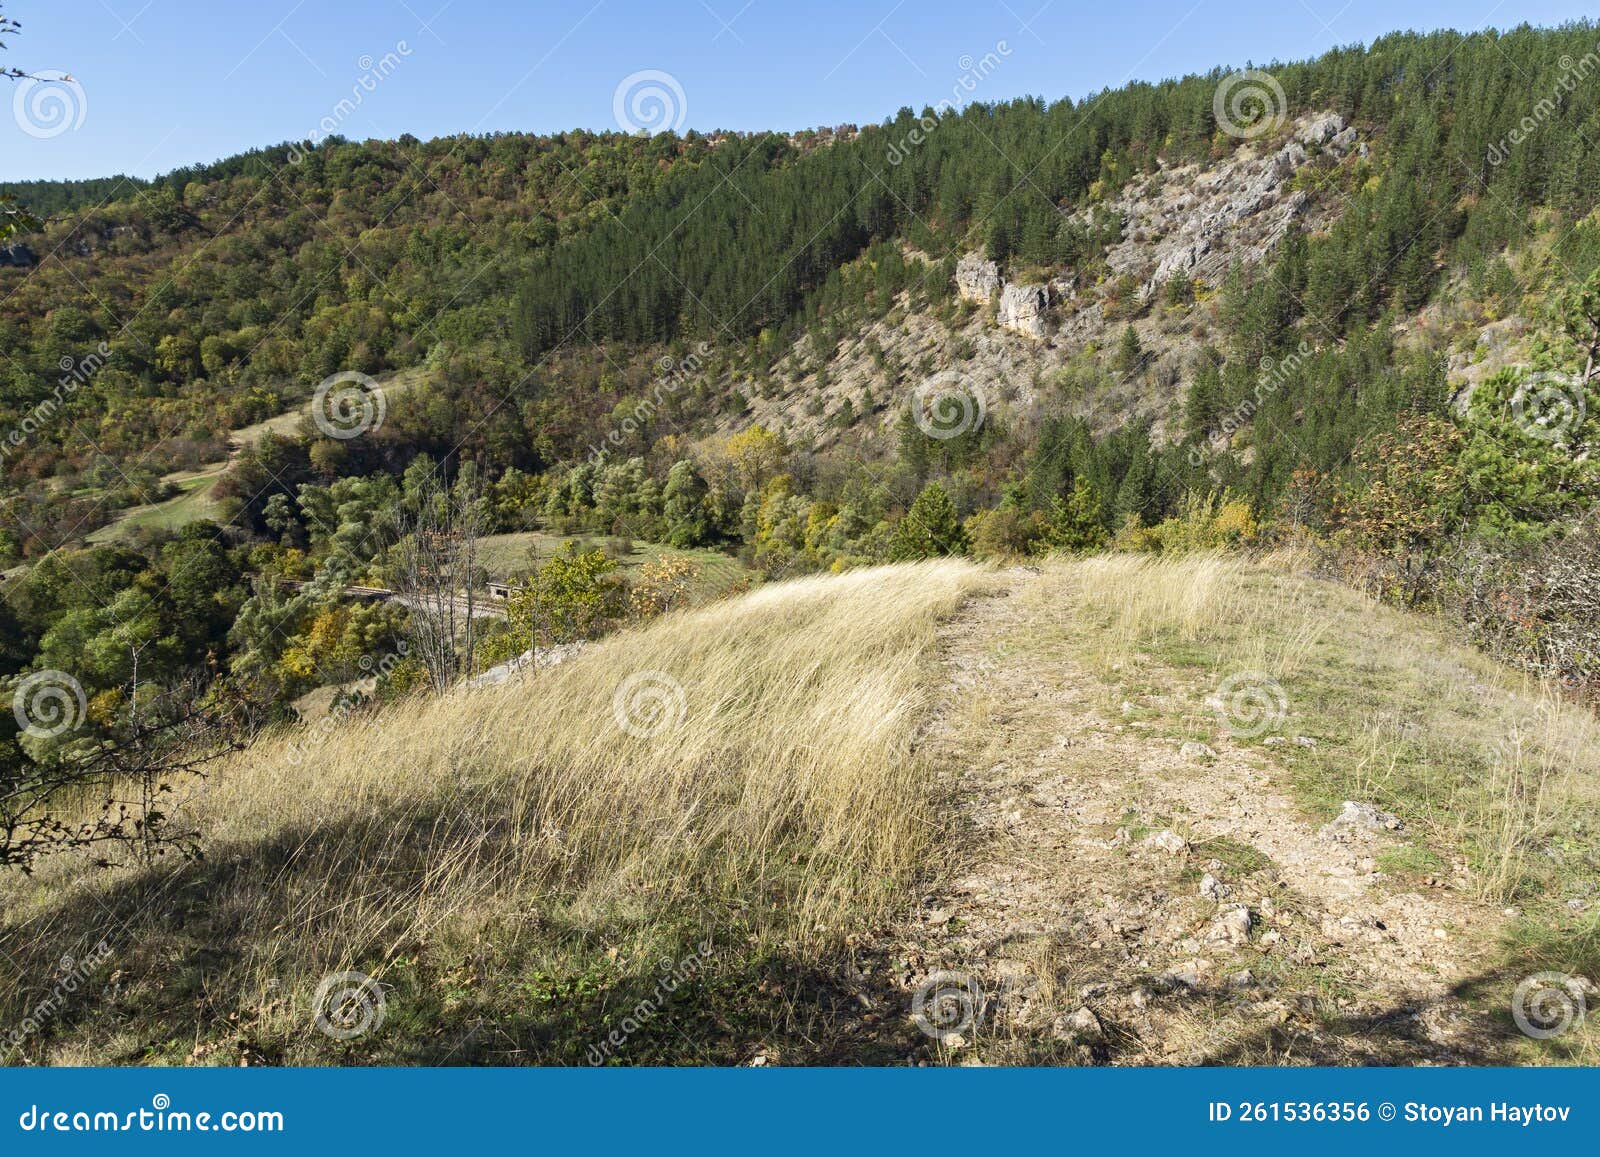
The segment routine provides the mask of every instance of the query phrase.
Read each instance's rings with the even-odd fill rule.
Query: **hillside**
[[[570,662],[501,686],[347,717],[323,737],[268,737],[221,768],[182,805],[210,834],[205,861],[85,874],[69,857],[4,885],[5,1021],[19,1021],[55,958],[89,959],[104,940],[90,1000],[73,1002],[19,1046],[27,1061],[86,1063],[878,1063],[988,1061],[1004,1063],[1595,1063],[1594,1027],[1531,1040],[1510,1023],[1516,982],[1542,970],[1596,976],[1600,726],[1418,621],[1296,572],[1288,557],[1253,564],[1203,555],[1163,563],[1123,556],[996,571],[945,561],[787,583],[614,637]],[[367,1031],[338,1038],[312,1030],[316,990],[325,975],[369,976]]]
[[[165,683],[208,669],[273,717],[314,688],[343,685],[355,660],[391,650],[400,623],[346,623],[327,600],[279,608],[254,585],[265,574],[328,589],[383,584],[393,526],[429,471],[480,496],[488,534],[621,539],[728,555],[772,578],[936,553],[1009,558],[1106,542],[1139,549],[1195,535],[1213,547],[1310,534],[1329,550],[1328,567],[1389,598],[1458,616],[1484,645],[1591,695],[1600,673],[1581,589],[1594,550],[1582,520],[1600,494],[1594,445],[1600,249],[1585,140],[1600,112],[1581,85],[1511,149],[1530,77],[1559,89],[1593,28],[1397,37],[1275,69],[1256,119],[1236,124],[1215,100],[1235,76],[1206,75],[1072,99],[967,106],[836,133],[638,137],[587,133],[283,146],[176,173],[82,209],[77,185],[39,202],[62,210],[28,243],[39,264],[0,268],[0,344],[8,351],[0,416],[9,426],[0,532],[9,585],[0,625],[10,670],[66,669],[109,718],[128,694],[127,630],[159,647],[143,674]],[[961,525],[924,536],[928,510]]]
[[[0,1025],[20,1018],[51,961],[115,955],[102,1002],[76,1003],[18,1043],[19,1059],[185,1062],[676,1062],[1593,1062],[1593,1029],[1543,1039],[1506,1020],[1519,981],[1547,972],[1596,979],[1596,713],[1600,703],[1600,152],[1600,24],[1555,27],[1396,34],[1315,57],[1072,94],[902,109],[874,124],[792,133],[560,133],[288,142],[155,177],[0,186],[0,695],[0,970]],[[351,1007],[391,1018],[369,1035],[306,1032],[321,983],[359,973]]]

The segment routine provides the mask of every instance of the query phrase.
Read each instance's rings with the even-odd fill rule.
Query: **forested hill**
[[[27,208],[33,214],[40,217],[49,217],[104,205],[111,201],[130,197],[151,183],[143,179],[120,174],[112,177],[60,181],[40,180],[16,182],[0,182],[0,197],[10,197]]]
[[[873,242],[897,236],[935,255],[984,247],[992,258],[1052,269],[1091,263],[1099,256],[1092,236],[1062,212],[1104,199],[1137,171],[1215,158],[1238,143],[1219,129],[1213,102],[1224,71],[1177,81],[1134,85],[1085,99],[972,105],[927,131],[912,110],[782,172],[772,172],[759,143],[677,179],[586,235],[541,255],[519,298],[523,345],[535,354],[570,334],[633,341],[665,340],[681,332],[747,335],[788,320],[843,264]],[[1339,50],[1307,63],[1271,67],[1292,116],[1333,109],[1383,138],[1382,179],[1351,193],[1349,220],[1314,247],[1305,271],[1307,310],[1338,328],[1375,318],[1386,307],[1414,308],[1425,300],[1443,265],[1490,261],[1523,233],[1528,209],[1544,205],[1581,218],[1600,196],[1600,85],[1581,83],[1578,70],[1595,70],[1596,29],[1580,25],[1559,31],[1391,36],[1369,47]],[[1537,103],[1548,96],[1558,104],[1524,144],[1507,145]]]
[[[1585,23],[1552,30],[1402,35],[1244,74],[1228,70],[1085,96],[903,111],[881,124],[797,134],[495,136],[278,146],[144,182],[14,186],[51,220],[0,262],[0,427],[5,427],[0,559],[18,571],[19,654],[31,655],[75,607],[52,567],[141,579],[170,564],[179,530],[226,553],[233,574],[210,636],[175,642],[173,664],[219,658],[301,692],[312,669],[252,654],[267,635],[299,640],[318,615],[247,591],[245,573],[377,582],[383,559],[367,533],[432,470],[476,488],[495,530],[606,534],[725,551],[770,576],[938,553],[1006,557],[1114,543],[1135,550],[1262,541],[1294,532],[1339,549],[1376,592],[1414,603],[1478,600],[1499,616],[1498,584],[1448,552],[1484,551],[1499,574],[1530,575],[1527,551],[1583,541],[1582,517],[1600,495],[1593,438],[1600,328],[1600,149],[1600,29]],[[352,372],[388,382],[387,407],[357,437],[293,419],[321,382]],[[1592,662],[1565,646],[1535,662],[1584,683]],[[928,392],[967,405],[956,429],[929,427]],[[1514,624],[1570,614],[1564,604],[1512,616]],[[1443,577],[1470,572],[1466,594],[1442,594]],[[79,550],[92,530],[124,544]]]
[[[26,280],[10,270],[0,332],[10,356],[4,402],[16,415],[56,378],[53,367],[113,337],[111,370],[73,404],[94,410],[129,392],[188,402],[156,408],[192,436],[267,415],[284,392],[343,368],[375,373],[416,363],[441,340],[470,347],[512,336],[528,359],[570,340],[666,341],[680,335],[744,339],[766,328],[796,327],[853,257],[891,237],[941,257],[980,247],[996,259],[1053,271],[1095,265],[1101,240],[1069,212],[1104,200],[1138,171],[1219,157],[1239,142],[1218,129],[1214,100],[1221,72],[1072,99],[972,105],[924,130],[912,110],[800,159],[785,138],[494,137],[356,144],[332,139],[297,165],[285,146],[173,173],[145,187],[79,181],[14,187],[45,213],[109,192],[107,203],[65,215],[31,246],[49,258]],[[1334,109],[1381,141],[1381,176],[1350,192],[1344,221],[1312,245],[1303,269],[1305,312],[1334,332],[1424,303],[1445,268],[1479,268],[1523,236],[1534,207],[1582,218],[1600,194],[1600,101],[1579,75],[1596,49],[1594,27],[1395,37],[1272,69],[1292,115]],[[97,440],[114,459],[143,450],[152,428],[119,415]],[[1545,97],[1556,102],[1519,146],[1507,144]]]
[[[363,143],[333,141],[301,158],[284,145],[121,190],[105,204],[52,219],[42,233],[17,239],[40,261],[35,268],[0,268],[0,419],[7,428],[30,425],[28,439],[7,448],[5,468],[13,484],[98,469],[96,483],[126,491],[149,485],[152,475],[214,456],[225,431],[278,414],[308,396],[314,382],[344,368],[376,373],[416,364],[438,344],[490,349],[503,328],[504,306],[527,256],[651,190],[673,165],[694,166],[710,154],[711,142],[575,134]],[[54,196],[48,188],[19,188],[36,214],[82,191],[76,183]],[[72,422],[26,422],[39,405],[61,401]],[[92,380],[71,381],[76,365],[92,361]],[[119,492],[112,506],[138,497]]]

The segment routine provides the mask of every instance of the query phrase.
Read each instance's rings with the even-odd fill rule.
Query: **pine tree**
[[[1130,374],[1139,368],[1144,358],[1144,351],[1138,333],[1130,323],[1124,329],[1120,337],[1114,363],[1116,370],[1123,374]]]
[[[890,548],[890,558],[894,561],[909,561],[967,553],[970,543],[954,505],[945,489],[937,482],[931,482],[923,490],[895,529]]]
[[[1049,550],[1079,552],[1093,549],[1104,544],[1107,537],[1106,529],[1101,520],[1101,500],[1090,485],[1080,479],[1066,498],[1058,496],[1053,499],[1048,514],[1043,542]]]

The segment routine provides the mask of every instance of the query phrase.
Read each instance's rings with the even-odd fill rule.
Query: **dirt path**
[[[1380,824],[1315,825],[1290,799],[1271,751],[1231,742],[1222,727],[1202,751],[1153,732],[1150,714],[1191,712],[1206,692],[1177,672],[1152,673],[1153,690],[1137,706],[1110,704],[1106,686],[1048,635],[1070,618],[1072,593],[1060,575],[1007,571],[996,594],[976,600],[950,625],[944,647],[942,703],[923,748],[946,773],[964,842],[952,850],[945,889],[923,898],[918,913],[888,947],[928,1026],[959,1059],[1046,1063],[1482,1063],[1500,1056],[1500,1031],[1452,993],[1481,966],[1503,917],[1472,898],[1454,878],[1430,880],[1423,891],[1404,891],[1376,869],[1375,858],[1395,839]]]

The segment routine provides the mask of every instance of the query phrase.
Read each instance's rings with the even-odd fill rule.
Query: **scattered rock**
[[[1209,962],[1202,959],[1193,959],[1183,963],[1178,967],[1163,974],[1161,979],[1171,987],[1179,986],[1195,990],[1200,987],[1202,976],[1209,966]]]
[[[1380,810],[1371,804],[1347,800],[1343,802],[1341,813],[1321,830],[1324,835],[1339,838],[1355,831],[1400,831],[1403,827],[1402,821],[1394,815]]]
[[[1184,838],[1169,830],[1164,829],[1146,836],[1145,843],[1153,845],[1163,851],[1173,854],[1182,854],[1188,849],[1188,843]]]
[[[1208,930],[1207,939],[1217,942],[1224,942],[1234,946],[1241,946],[1248,943],[1252,920],[1248,907],[1244,905],[1234,905],[1222,909]]]
[[[589,645],[585,640],[525,652],[467,681],[469,687],[497,686],[504,683],[514,675],[526,670],[537,670],[559,665],[575,657]]]
[[[1218,880],[1208,872],[1204,874],[1199,884],[1198,889],[1200,895],[1214,901],[1221,901],[1231,894],[1232,889]]]
[[[1104,1038],[1104,1031],[1102,1023],[1093,1011],[1086,1007],[1081,1007],[1068,1017],[1057,1018],[1052,1025],[1052,1035],[1055,1039],[1067,1041],[1096,1042]]]
[[[1289,1011],[1286,1005],[1280,1001],[1262,1001],[1249,1006],[1248,1011],[1251,1016],[1261,1019],[1271,1024],[1284,1024],[1289,1018]]]

